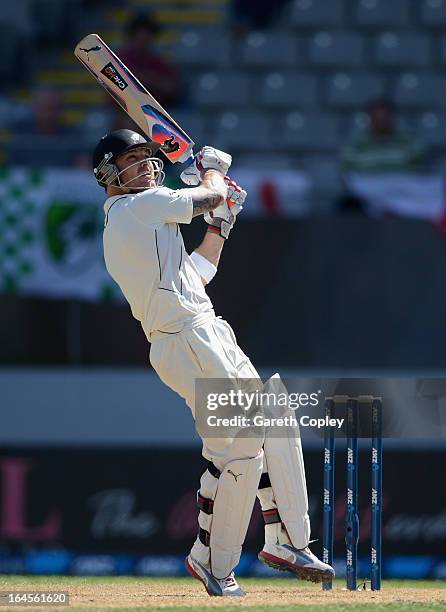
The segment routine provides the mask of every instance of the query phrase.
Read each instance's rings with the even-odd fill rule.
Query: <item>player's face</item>
[[[116,165],[120,173],[120,184],[130,188],[137,189],[145,189],[155,187],[158,170],[155,162],[150,159],[151,155],[150,150],[145,147],[137,147],[119,156],[116,161]]]

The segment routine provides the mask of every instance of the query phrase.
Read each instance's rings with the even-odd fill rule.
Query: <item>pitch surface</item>
[[[253,610],[278,610],[282,612],[293,610],[308,609],[321,612],[328,611],[354,611],[371,610],[375,612],[414,609],[418,611],[427,611],[446,609],[446,583],[442,581],[384,581],[382,592],[359,591],[354,593],[343,591],[344,582],[338,581],[331,592],[322,592],[320,586],[305,583],[292,578],[239,578],[240,585],[249,593],[242,599],[210,598],[199,583],[190,578],[88,577],[67,577],[61,576],[41,577],[19,576],[0,576],[0,592],[11,591],[33,591],[64,590],[70,593],[70,606],[54,608],[71,612],[78,610],[139,610],[180,610],[190,612],[210,608],[217,608],[221,611],[249,608]],[[27,606],[26,611],[47,609]],[[12,608],[0,607],[4,609],[17,610],[23,606],[16,606]]]

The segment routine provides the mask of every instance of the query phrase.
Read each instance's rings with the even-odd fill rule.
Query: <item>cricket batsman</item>
[[[95,179],[106,189],[104,236],[104,256],[109,273],[120,287],[129,303],[134,317],[139,320],[151,345],[150,362],[162,381],[184,398],[195,418],[195,380],[202,378],[237,380],[254,379],[260,387],[287,391],[277,374],[263,385],[259,375],[248,358],[239,347],[230,325],[215,314],[205,287],[216,274],[221,252],[246,198],[247,193],[227,177],[232,159],[229,154],[208,146],[203,147],[182,173],[181,178],[188,188],[173,190],[163,186],[163,162],[155,156],[162,145],[147,140],[138,133],[124,129],[109,133],[100,140],[92,156]],[[265,523],[265,543],[258,559],[279,570],[289,570],[301,578],[316,582],[330,580],[335,575],[332,567],[320,561],[309,549],[310,531],[305,474],[300,438],[294,436],[280,437],[268,436],[267,429],[263,436],[203,438],[203,455],[209,463],[201,479],[197,499],[199,511],[198,535],[186,560],[186,567],[190,574],[203,583],[210,596],[245,596],[233,575],[239,561],[256,495],[259,499]],[[203,215],[208,227],[201,245],[189,255],[185,249],[179,225],[190,223],[197,215]]]

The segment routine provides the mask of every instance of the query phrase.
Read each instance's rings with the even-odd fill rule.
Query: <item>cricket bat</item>
[[[192,158],[194,142],[158,102],[97,34],[89,34],[80,41],[75,48],[74,54],[99,83],[114,99],[151,140],[158,142],[161,146],[161,151],[172,163],[185,162]]]

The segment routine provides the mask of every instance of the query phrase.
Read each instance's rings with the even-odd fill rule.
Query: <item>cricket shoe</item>
[[[308,547],[301,549],[297,549],[291,545],[287,544],[266,544],[258,556],[259,560],[269,566],[282,571],[290,571],[303,580],[307,580],[313,582],[320,582],[331,581],[335,575],[334,569],[329,565],[319,560],[311,551]]]
[[[203,583],[207,592],[211,596],[235,596],[242,597],[247,594],[239,587],[233,572],[227,577],[223,579],[217,579],[201,564],[189,555],[185,561],[185,566],[190,575]]]

